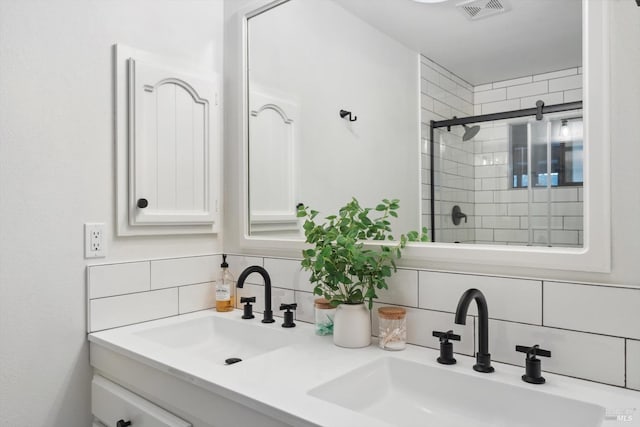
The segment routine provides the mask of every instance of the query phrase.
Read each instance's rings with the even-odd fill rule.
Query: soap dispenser
[[[216,310],[220,312],[226,312],[234,309],[234,301],[235,281],[233,276],[229,271],[229,264],[226,262],[227,254],[222,255],[223,260],[219,277],[216,283]]]

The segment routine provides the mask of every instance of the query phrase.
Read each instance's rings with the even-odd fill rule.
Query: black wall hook
[[[345,110],[340,110],[340,114],[339,112],[341,118],[349,118],[347,119],[351,122],[353,122],[357,120],[357,116],[353,116],[352,118],[352,112]]]

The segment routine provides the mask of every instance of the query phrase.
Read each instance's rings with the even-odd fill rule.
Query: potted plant
[[[389,288],[386,281],[397,270],[395,260],[401,256],[401,251],[408,241],[428,241],[428,236],[425,227],[420,235],[416,230],[401,235],[399,241],[394,241],[390,224],[391,217],[398,217],[399,201],[385,199],[374,208],[363,208],[354,197],[334,215],[327,216],[322,224],[315,221],[318,212],[306,206],[299,206],[297,216],[305,219],[303,227],[307,243],[313,244],[313,248],[303,250],[302,268],[311,272],[310,281],[315,284],[314,294],[324,296],[337,309],[334,321],[334,343],[340,346],[353,348],[369,346],[371,333],[369,311],[376,296],[376,290]],[[366,240],[387,241],[387,243],[374,247],[365,246]],[[368,301],[368,309],[363,303]]]

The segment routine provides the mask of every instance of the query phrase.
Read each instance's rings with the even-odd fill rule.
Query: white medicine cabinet
[[[219,80],[215,73],[180,61],[117,44],[115,52],[117,159],[118,235],[184,234],[215,233],[219,228],[219,200],[221,176],[220,150],[221,138],[219,94]]]

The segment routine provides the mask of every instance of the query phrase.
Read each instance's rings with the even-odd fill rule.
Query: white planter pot
[[[371,342],[371,323],[370,314],[364,303],[351,305],[347,304],[340,304],[337,308],[334,319],[333,341],[335,345],[348,348],[359,348],[369,346]]]

